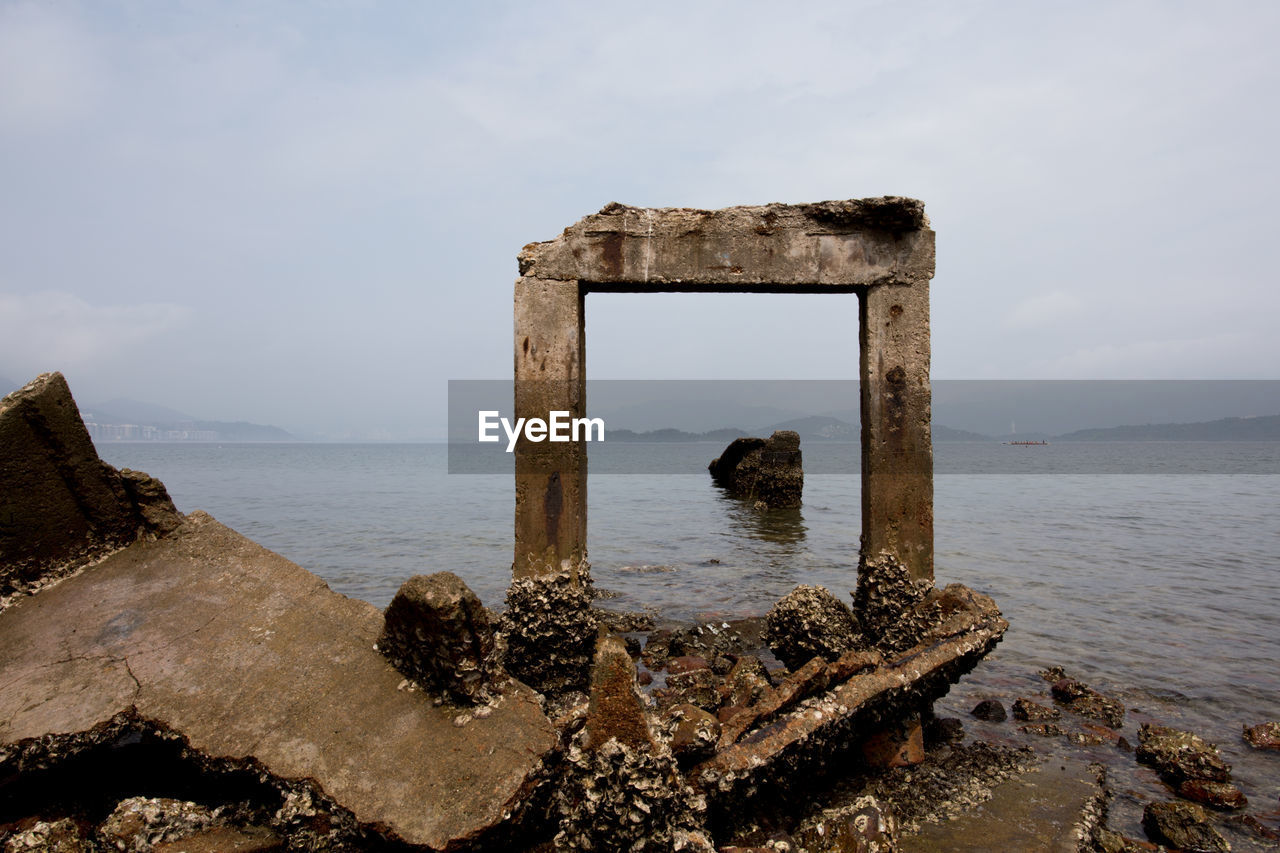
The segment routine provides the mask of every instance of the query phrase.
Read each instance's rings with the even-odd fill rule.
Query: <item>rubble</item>
[[[430,692],[444,695],[454,701],[465,704],[483,703],[492,700],[490,687],[501,675],[495,661],[494,636],[487,612],[480,601],[460,578],[448,571],[427,576],[418,575],[405,582],[399,589],[384,613],[384,626],[378,640],[378,649],[402,673]]]
[[[1155,769],[1168,784],[1176,786],[1186,780],[1193,779],[1221,782],[1229,782],[1231,768],[1221,757],[1216,747],[1204,741],[1194,734],[1169,727],[1143,723],[1139,729],[1139,744],[1136,754],[1137,761]]]
[[[781,430],[773,433],[769,439],[753,438],[739,438],[730,443],[723,453],[709,464],[708,468],[714,481],[736,496],[759,502],[769,509],[798,507],[802,504],[803,473],[799,434],[793,431]]]
[[[1029,722],[1043,722],[1060,719],[1062,713],[1056,708],[1040,704],[1025,698],[1019,698],[1012,704],[1012,716],[1017,720]]]
[[[1055,700],[1062,704],[1067,710],[1076,715],[1100,720],[1112,729],[1119,729],[1123,724],[1125,710],[1123,704],[1112,698],[1104,695],[1079,681],[1068,678],[1064,678],[1052,684],[1052,694]]]

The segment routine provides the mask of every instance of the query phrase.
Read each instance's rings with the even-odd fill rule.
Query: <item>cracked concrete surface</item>
[[[0,749],[33,738],[83,732],[128,710],[186,736],[190,747],[214,759],[255,760],[268,772],[283,779],[312,779],[361,823],[383,826],[391,836],[438,849],[482,834],[518,808],[544,755],[555,745],[555,734],[531,690],[513,681],[489,716],[455,727],[456,709],[435,706],[422,692],[397,690],[403,677],[373,649],[383,620],[374,606],[333,593],[319,578],[200,513],[193,513],[177,531],[158,540],[137,542],[82,573],[15,603],[0,618]]]

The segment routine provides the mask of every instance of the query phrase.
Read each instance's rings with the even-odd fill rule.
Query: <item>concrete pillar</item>
[[[933,580],[933,504],[930,367],[929,284],[927,280],[909,284],[874,284],[860,292],[860,382],[862,465],[862,560],[887,552],[899,559],[914,580]]]
[[[532,442],[522,436],[515,447],[515,475],[516,481],[514,578],[533,577],[569,572],[576,582],[586,567],[587,463],[585,442]],[[515,283],[514,330],[515,417],[548,420],[552,411],[568,411],[570,418],[585,416],[585,380],[584,293],[578,282],[525,276]]]

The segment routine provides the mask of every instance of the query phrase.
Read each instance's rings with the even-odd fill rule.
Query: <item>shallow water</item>
[[[1256,813],[1275,812],[1280,791],[1280,756],[1253,751],[1240,740],[1240,726],[1280,716],[1280,475],[1218,472],[1272,469],[1280,446],[1162,442],[1158,445],[1079,444],[1052,456],[996,445],[939,445],[939,469],[1001,473],[939,473],[934,482],[937,583],[961,582],[993,596],[1013,625],[999,649],[941,703],[973,732],[998,739],[1009,735],[1010,724],[981,724],[965,713],[977,699],[1047,693],[1035,670],[1055,664],[1126,703],[1132,710],[1124,734],[1136,745],[1136,723],[1147,718],[1186,727],[1219,744]],[[500,605],[509,578],[514,497],[510,475],[448,475],[443,445],[202,444],[106,443],[99,450],[111,464],[144,470],[164,481],[182,511],[201,510],[320,575],[336,590],[384,606],[407,576],[443,570],[457,572],[489,605]],[[858,476],[832,474],[807,476],[803,508],[762,514],[714,488],[701,468],[721,449],[712,445],[632,445],[618,453],[661,454],[663,467],[686,457],[690,474],[597,474],[589,482],[589,545],[595,583],[612,596],[610,608],[650,608],[682,621],[759,614],[798,583],[818,583],[846,596],[855,584],[860,522]],[[1160,789],[1150,774],[1108,745],[1094,750],[1114,771],[1121,789],[1135,791],[1132,803],[1122,795],[1116,806],[1118,820],[1136,834],[1137,799]],[[1120,470],[1119,459],[1135,470],[1170,470],[1168,474],[1070,473],[1083,470]],[[849,453],[848,447],[805,452]],[[1010,449],[1026,461],[1011,465]]]

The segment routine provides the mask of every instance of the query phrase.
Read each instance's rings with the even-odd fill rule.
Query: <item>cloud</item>
[[[0,7],[0,128],[9,131],[43,131],[62,127],[92,110],[96,75],[91,42],[77,26],[46,4],[20,3]]]
[[[43,291],[23,294],[0,294],[0,362],[6,369],[26,375],[48,370],[93,369],[101,364],[115,362],[122,356],[132,355],[144,345],[187,324],[193,314],[190,308],[172,303],[146,303],[130,305],[93,305],[78,297],[64,292]]]
[[[1006,326],[1017,329],[1034,329],[1054,327],[1079,314],[1084,306],[1078,296],[1058,290],[1036,295],[1024,300],[1013,307],[1004,318]]]

